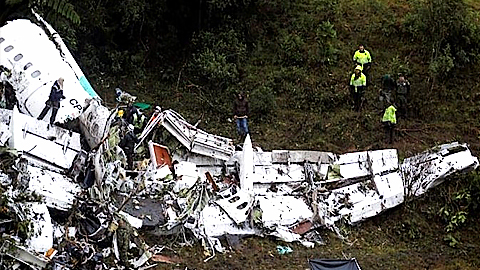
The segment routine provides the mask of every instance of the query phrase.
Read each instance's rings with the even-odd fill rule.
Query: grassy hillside
[[[431,25],[442,12],[449,14],[450,10],[435,10],[430,22],[424,17],[425,1],[377,0],[303,0],[299,1],[256,1],[243,9],[243,14],[220,20],[219,25],[194,33],[187,46],[178,48],[182,58],[169,70],[161,62],[154,68],[140,66],[133,72],[126,70],[117,76],[96,73],[89,76],[107,101],[112,99],[114,86],[119,85],[146,101],[177,110],[193,122],[202,119],[200,126],[208,131],[235,138],[234,124],[228,121],[231,116],[231,105],[235,91],[245,91],[249,94],[252,110],[250,124],[253,140],[264,148],[314,149],[341,152],[389,147],[384,141],[378,97],[381,75],[407,73],[412,86],[410,119],[401,119],[398,125],[399,135],[393,146],[399,148],[402,154],[408,155],[436,144],[456,140],[468,142],[476,152],[480,147],[478,143],[479,125],[476,116],[478,112],[479,80],[475,66],[478,55],[479,26],[478,15],[473,13],[472,7],[477,7],[476,1],[469,1],[465,9],[474,19],[465,22],[454,16],[446,16],[442,25]],[[351,58],[359,43],[364,43],[374,58],[371,74],[371,85],[366,92],[364,109],[359,113],[353,111],[347,83],[353,68]],[[443,31],[453,32],[439,40],[431,39]],[[446,25],[459,25],[456,36],[455,26],[445,29]],[[436,49],[440,52],[434,57],[431,51]],[[453,13],[462,16],[462,12],[457,9]],[[426,29],[438,29],[427,33],[422,33]],[[434,5],[443,1],[430,0]]]

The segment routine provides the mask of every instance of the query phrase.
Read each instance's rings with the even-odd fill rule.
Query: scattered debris
[[[129,123],[118,110],[105,107],[86,80],[58,35],[38,16],[46,31],[27,20],[15,20],[1,28],[4,41],[0,43],[0,49],[6,51],[0,58],[3,83],[12,86],[20,106],[0,110],[0,187],[2,194],[0,217],[0,228],[5,236],[1,243],[0,253],[4,255],[1,267],[22,264],[34,269],[43,269],[49,263],[56,269],[148,269],[156,266],[149,261],[175,264],[182,263],[180,258],[161,254],[162,248],[147,246],[139,231],[162,236],[178,234],[184,243],[201,242],[205,250],[205,261],[225,250],[220,239],[224,239],[234,249],[240,246],[240,238],[250,235],[274,236],[286,242],[299,242],[308,247],[324,244],[316,229],[324,226],[338,232],[336,225],[339,221],[355,223],[376,215],[428,190],[444,181],[448,175],[476,169],[479,160],[471,154],[466,144],[452,143],[439,146],[398,163],[397,149],[390,149],[341,154],[316,151],[275,150],[268,152],[252,147],[251,138],[247,135],[241,151],[236,151],[231,139],[210,134],[189,123],[175,111],[156,108],[140,134],[133,154],[124,152],[118,145],[127,132]],[[41,74],[40,81],[48,86],[52,78],[64,77],[70,101],[57,120],[63,127],[35,119],[50,89],[40,86],[25,73],[28,61],[34,61]],[[46,48],[45,52],[59,68],[44,64],[45,58],[25,53],[21,61],[11,60],[18,50],[7,52],[4,47],[13,45],[20,50],[31,32],[40,33],[38,44]],[[118,88],[118,103],[132,103],[136,98]],[[279,255],[293,252],[288,246],[277,246]],[[127,160],[133,160],[133,168],[127,168]]]

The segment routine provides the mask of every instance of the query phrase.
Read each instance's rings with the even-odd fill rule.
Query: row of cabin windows
[[[41,73],[38,69],[31,74],[32,78],[36,78],[40,76],[41,74]],[[19,62],[23,57],[22,53],[18,54],[14,57],[14,61]],[[7,52],[9,52],[15,48],[11,45],[10,45],[6,47],[5,47],[4,51]],[[32,66],[32,62],[28,62],[24,67],[23,69],[26,70]],[[0,37],[0,44],[4,42],[6,40],[2,37]]]

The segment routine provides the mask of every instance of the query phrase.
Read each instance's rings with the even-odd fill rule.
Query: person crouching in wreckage
[[[63,84],[64,80],[61,76],[59,79],[55,81],[51,89],[50,96],[49,94],[49,98],[45,103],[46,105],[40,114],[37,119],[41,121],[52,107],[52,111],[50,119],[50,125],[53,125],[54,122],[59,108],[60,108],[60,101],[66,97],[63,94]]]
[[[135,144],[139,142],[138,138],[137,137],[134,132],[134,126],[131,124],[128,125],[128,130],[124,137],[122,139],[119,144],[119,147],[123,149],[127,158],[127,168],[131,170],[132,168],[133,170],[133,160]]]

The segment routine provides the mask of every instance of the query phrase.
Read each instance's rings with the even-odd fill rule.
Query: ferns
[[[75,24],[80,24],[80,18],[79,16],[74,9],[73,5],[64,0],[30,0],[30,5],[33,7],[47,7],[51,8],[51,10],[61,15]]]
[[[40,9],[45,9],[55,13],[55,14],[60,15],[75,24],[80,24],[80,17],[74,9],[73,5],[67,2],[67,0],[6,0],[7,6],[12,6],[16,5],[27,4],[29,8]]]

